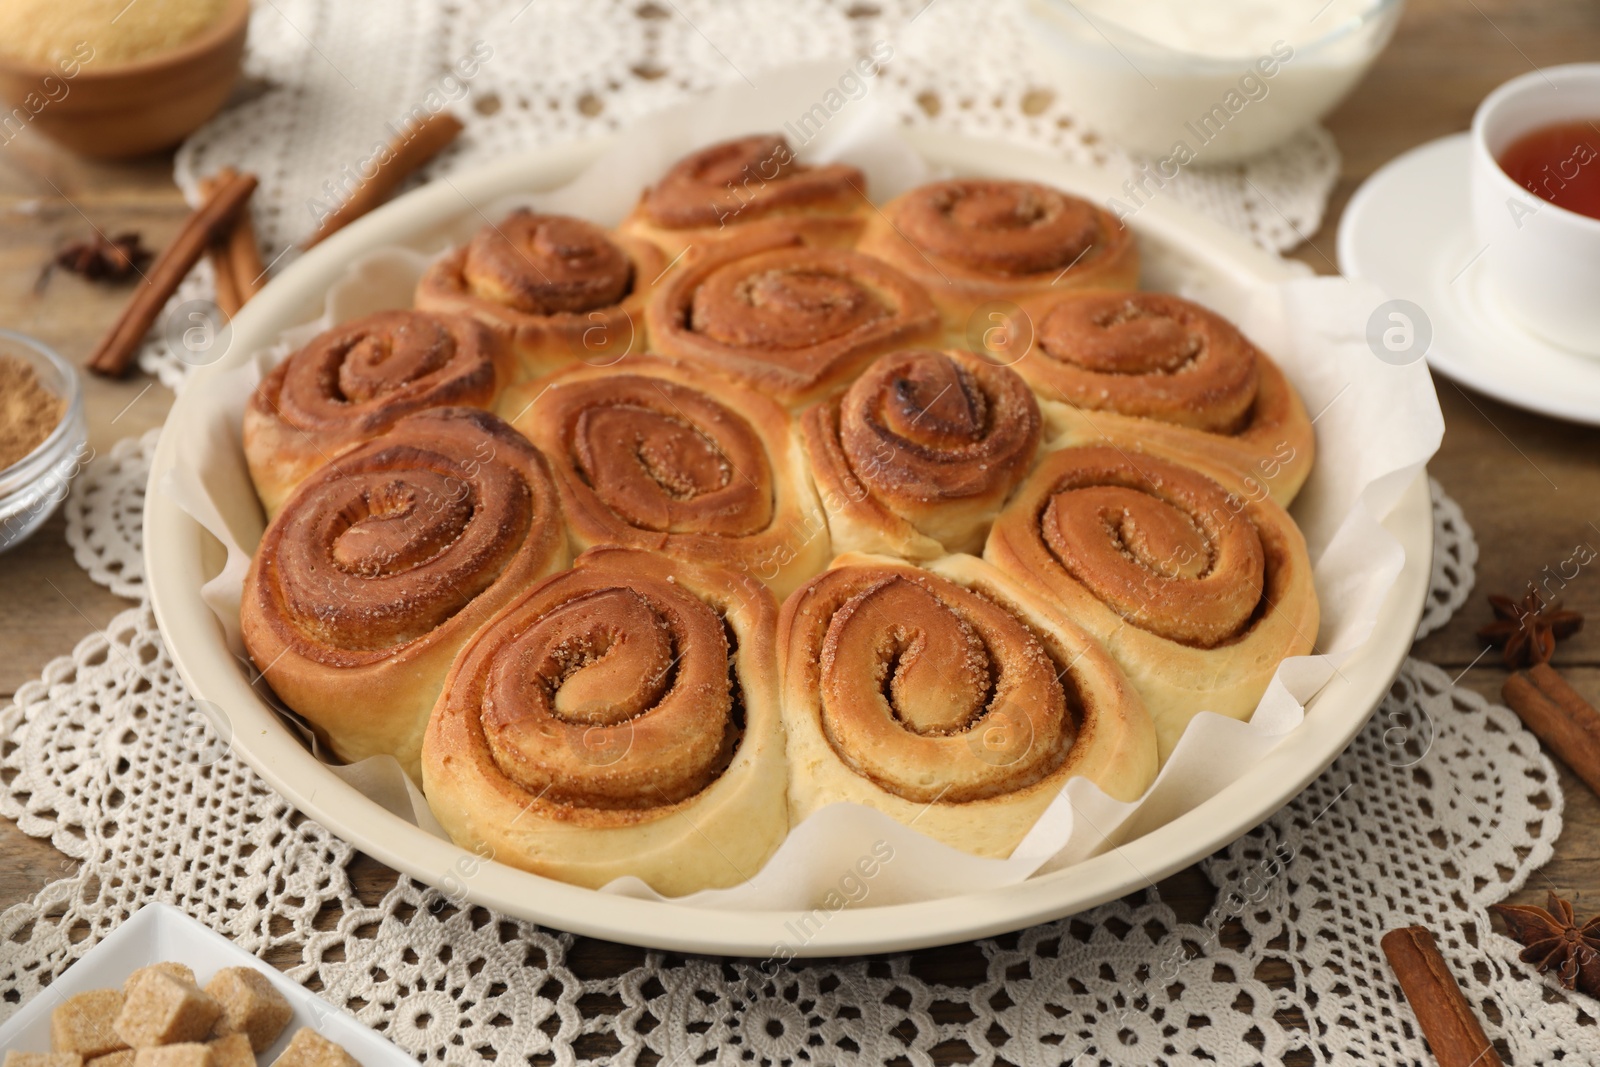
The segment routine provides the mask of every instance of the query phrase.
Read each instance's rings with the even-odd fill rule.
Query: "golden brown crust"
[[[542,581],[508,606],[461,651],[430,721],[422,758],[426,794],[435,813],[456,842],[525,869],[590,887],[630,873],[670,896],[735,883],[752,877],[785,834],[782,744],[772,640],[777,605],[762,586],[748,577],[625,548],[601,547],[581,555],[572,569]]]
[[[655,244],[631,235],[611,234],[585,220],[518,209],[433,263],[419,282],[415,298],[418,309],[471,316],[507,336],[525,377],[541,375],[573,361],[603,366],[647,348],[643,313],[650,291],[668,267],[668,258]]]
[[[987,856],[1007,856],[1071,777],[1087,776],[1118,799],[1133,800],[1148,786],[1156,771],[1155,732],[1142,704],[1105,652],[1062,616],[973,556],[944,557],[925,570],[884,557],[848,554],[786,601],[778,625],[785,721],[789,739],[791,821],[797,823],[822,806],[842,799],[867,804],[954,847]]]
[[[455,652],[490,615],[532,582],[567,563],[557,492],[543,458],[515,431],[487,411],[447,407],[403,418],[386,434],[347,453],[300,485],[262,537],[246,580],[240,616],[246,648],[278,696],[307,719],[340,758],[352,761],[379,754],[393,754],[415,775],[425,720]]]
[[[1276,364],[1227,320],[1197,304],[1169,293],[1089,291],[1036,297],[1021,302],[1021,312],[1035,326],[1031,349],[1014,366],[1044,401],[1058,401],[1077,411],[1047,407],[1052,436],[1073,444],[1092,443],[1098,435],[1138,436],[1232,466],[1245,476],[1267,485],[1274,499],[1287,507],[1309,475],[1315,452],[1314,432],[1301,401]]]
[[[1317,597],[1303,539],[1293,521],[1263,490],[1253,496],[1236,473],[1132,439],[1105,446],[1069,447],[1047,453],[993,525],[983,557],[1022,584],[1050,598],[1107,647],[1139,689],[1155,718],[1164,760],[1195,713],[1204,709],[1243,719],[1251,714],[1282,659],[1311,652],[1319,623]]]
[[[416,289],[417,310],[374,314],[320,336],[265,378],[244,414],[247,458],[272,522],[249,569],[242,612],[246,646],[272,687],[345,760],[391,752],[422,782],[437,818],[460,845],[537,873],[593,888],[632,874],[669,896],[748,880],[801,819],[838,800],[867,804],[945,843],[981,856],[1008,856],[1072,777],[1088,777],[1117,800],[1136,801],[1200,709],[1247,719],[1283,658],[1311,651],[1319,612],[1303,537],[1282,509],[1309,475],[1315,442],[1309,417],[1280,369],[1225,319],[1173,295],[1136,292],[1139,251],[1130,231],[1091,203],[1036,183],[964,179],[929,184],[873,209],[855,167],[800,165],[780,136],[718,144],[679,161],[614,233],[578,219],[519,210],[433,263]]]
[[[462,405],[490,408],[514,375],[514,361],[502,337],[470,318],[396,309],[363,316],[322,333],[280,363],[259,383],[243,414],[243,439],[247,462],[258,493],[271,519],[300,480],[342,453],[391,429],[402,417],[433,408]]]
[[[562,493],[564,511],[575,550],[609,542],[660,552],[675,559],[718,564],[752,575],[781,596],[823,568],[831,555],[826,520],[817,502],[787,412],[763,395],[677,362],[654,357],[633,357],[613,369],[574,367],[509,390],[501,408],[549,459]]]
[[[835,551],[885,552],[910,559],[933,559],[951,552],[979,552],[991,519],[1031,465],[1041,437],[1041,418],[1036,400],[1018,375],[968,351],[911,350],[880,356],[841,398],[814,405],[803,416],[804,437],[813,475],[828,516]]]
[[[808,238],[820,244],[845,247],[854,243],[872,209],[866,195],[866,176],[857,168],[840,163],[810,166],[799,163],[785,138],[779,135],[755,135],[715,144],[683,158],[641,196],[640,201],[621,229],[656,243],[674,257],[686,249],[726,238],[755,223],[776,219],[805,232]]]
[[[1131,288],[1138,284],[1139,254],[1132,232],[1110,214],[1082,199],[1038,183],[984,179],[954,179],[926,184],[894,198],[869,220],[858,249],[891,263],[930,291],[941,311],[947,332],[965,342],[974,314],[987,304],[1014,302],[1038,292],[1088,287]]]
[[[786,225],[756,226],[718,245],[693,251],[655,293],[646,316],[656,351],[712,370],[797,407],[842,389],[877,354],[931,342],[939,333],[938,315],[928,294],[889,264],[851,251],[814,247],[801,233]]]

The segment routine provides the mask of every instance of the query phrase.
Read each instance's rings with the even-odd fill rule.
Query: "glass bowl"
[[[1249,0],[1233,0],[1231,10],[1240,21],[1237,34],[1229,34],[1218,20],[1231,6],[1214,1],[1173,11],[1189,18],[1151,19],[1158,6],[1136,9],[1132,0],[1108,14],[1074,0],[1019,0],[1028,43],[1041,74],[1099,134],[1137,154],[1156,158],[1154,167],[1140,179],[1146,198],[1186,165],[1228,163],[1267,151],[1329,112],[1348,94],[1390,40],[1405,0],[1330,0],[1316,17],[1301,23],[1298,16],[1272,25],[1250,20]],[[1187,32],[1193,44],[1179,46]]]
[[[72,479],[88,459],[87,428],[81,385],[75,368],[37,340],[0,328],[0,356],[22,360],[33,368],[42,387],[65,399],[65,413],[50,435],[17,463],[0,470],[0,553],[24,541],[53,514],[66,494]]]

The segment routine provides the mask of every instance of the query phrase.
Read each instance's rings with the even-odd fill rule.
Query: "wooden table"
[[[1487,615],[1481,595],[1489,591],[1517,592],[1585,544],[1600,549],[1600,431],[1540,418],[1437,379],[1448,432],[1431,470],[1463,507],[1481,545],[1477,592],[1450,626],[1420,643],[1415,654],[1461,676],[1458,683],[1497,701],[1505,673],[1473,635]],[[1393,43],[1354,95],[1328,121],[1343,154],[1343,170],[1323,227],[1294,255],[1322,273],[1336,272],[1335,237],[1339,215],[1355,187],[1382,163],[1416,144],[1466,128],[1477,102],[1498,83],[1538,66],[1600,57],[1600,7],[1591,0],[1412,0]],[[41,266],[55,248],[89,233],[89,221],[108,233],[139,229],[153,248],[171,238],[185,211],[166,158],[119,166],[83,163],[26,134],[0,149],[0,324],[40,337],[80,365],[125,298],[125,291],[95,287],[59,272],[36,291]],[[58,515],[25,545],[0,558],[0,698],[8,696],[128,604],[88,580],[74,562]],[[1576,900],[1580,915],[1600,910],[1600,801],[1562,767],[1567,814],[1554,859],[1512,900],[1542,903],[1547,887]],[[159,425],[171,401],[164,387],[138,375],[119,383],[86,376],[91,446],[104,453],[119,439]],[[0,908],[30,897],[61,871],[59,853],[0,818]],[[1555,661],[1588,698],[1600,704],[1600,624],[1563,643]],[[924,978],[962,985],[982,980],[985,961],[971,945],[919,953],[914,970]],[[1197,867],[1161,882],[1160,891],[1186,921],[1200,921],[1216,894]],[[572,964],[588,973],[613,973],[636,964],[643,953],[624,946],[584,940],[575,951]],[[363,899],[374,904],[393,883],[395,873],[362,856],[349,872]],[[1567,586],[1565,603],[1590,615],[1600,614],[1600,580],[1590,567]],[[960,1048],[945,1050],[951,1063],[966,1059]]]

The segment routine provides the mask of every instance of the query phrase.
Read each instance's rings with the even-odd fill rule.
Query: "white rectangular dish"
[[[1412,641],[1430,575],[1432,520],[1425,475],[1396,490],[1397,503],[1380,520],[1404,551],[1404,562],[1369,637],[1310,702],[1305,720],[1254,765],[1199,806],[1180,812],[1152,811],[1131,830],[1129,843],[1081,863],[1009,886],[934,900],[837,911],[800,945],[793,945],[793,922],[813,912],[701,908],[608,894],[552,881],[484,859],[428,832],[362,794],[315,758],[278,718],[229,649],[200,588],[224,566],[220,545],[164,490],[174,471],[196,462],[174,428],[201,419],[207,380],[241,364],[286,328],[315,318],[323,295],[353,259],[385,246],[435,251],[442,235],[476,219],[509,195],[562,186],[607,146],[589,142],[539,151],[417,190],[341,232],[286,270],[235,320],[233,344],[223,359],[197,372],[193,385],[180,396],[156,454],[146,506],[146,556],[154,608],[173,657],[194,695],[225,716],[222,727],[237,752],[295,805],[361,850],[457,898],[567,930],[639,945],[708,953],[768,956],[784,945],[788,955],[832,955],[888,951],[971,939],[1067,915],[1141,888],[1223,846],[1272,814],[1332,762],[1380,702]],[[1130,220],[1146,257],[1146,287],[1208,291],[1222,308],[1258,288],[1302,276],[1305,272],[1168,200],[1156,200]],[[906,134],[915,150],[932,166],[958,173],[1039,180],[1102,202],[1120,192],[1108,177],[1008,146],[924,133]],[[254,505],[236,437],[207,442],[234,464],[236,486],[220,487],[242,508]]]
[[[51,1039],[51,1012],[73,995],[98,989],[119,988],[136,969],[163,961],[187,964],[202,985],[224,967],[249,967],[265,975],[292,1006],[294,1014],[277,1041],[257,1056],[260,1063],[269,1064],[285,1049],[295,1031],[307,1026],[347,1051],[365,1067],[396,1067],[413,1063],[410,1057],[387,1040],[215,932],[168,905],[149,904],[138,911],[68,969],[44,991],[23,1006],[0,1029],[0,1051],[49,1051]]]

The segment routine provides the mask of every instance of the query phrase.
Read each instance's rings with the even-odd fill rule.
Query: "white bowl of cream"
[[[1189,164],[1225,163],[1261,153],[1326,114],[1348,93],[1390,39],[1404,0],[1020,0],[1025,28],[1040,73],[1070,101],[1074,110],[1105,136],[1135,153],[1154,157],[1173,172]]]

